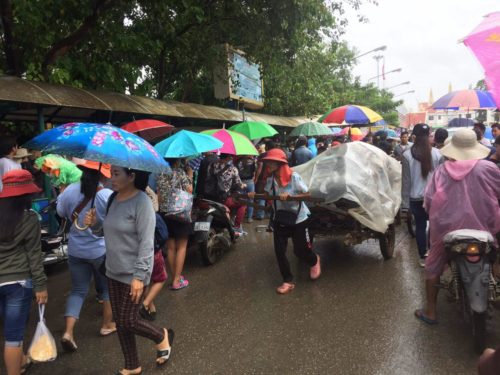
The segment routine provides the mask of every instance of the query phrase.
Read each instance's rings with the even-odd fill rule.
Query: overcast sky
[[[381,79],[380,86],[390,87],[406,81],[412,81],[409,85],[400,86],[391,90],[395,95],[415,89],[415,93],[402,96],[408,109],[417,110],[417,101],[427,101],[432,87],[435,100],[448,92],[448,86],[451,82],[453,90],[466,89],[484,77],[483,70],[470,50],[458,41],[470,33],[482,20],[484,15],[496,11],[500,11],[500,0],[378,0],[378,6],[364,3],[359,12],[370,19],[367,23],[358,23],[353,12],[349,12],[350,21],[344,39],[361,54],[382,45],[387,45],[387,51],[381,52],[385,57],[385,72],[401,67],[403,72],[387,74],[385,82]],[[377,76],[377,66],[372,54],[360,57],[354,72],[364,84],[372,77]]]

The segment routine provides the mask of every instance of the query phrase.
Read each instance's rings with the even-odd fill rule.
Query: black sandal
[[[21,370],[20,373],[22,374],[26,374],[33,364],[33,363],[29,357],[27,357],[26,362],[21,366]]]
[[[74,340],[70,338],[69,337],[63,336],[60,341],[64,351],[70,353],[75,352],[77,349],[78,348]]]
[[[139,310],[139,315],[144,319],[149,321],[153,321],[155,318],[154,316],[153,318],[152,312],[148,309],[146,307],[143,303]]]
[[[161,366],[167,363],[171,355],[174,338],[175,334],[173,330],[172,329],[168,329],[167,331],[170,348],[163,350],[157,350],[156,362],[157,366]],[[158,362],[159,360],[163,360],[163,362]]]

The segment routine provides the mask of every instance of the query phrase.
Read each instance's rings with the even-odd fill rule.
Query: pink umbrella
[[[489,90],[492,94],[498,107],[500,107],[500,12],[495,12],[486,16],[482,23],[477,26],[464,40],[464,44],[471,49],[485,70],[486,82]]]
[[[224,129],[212,129],[210,130],[202,131],[201,133],[210,135],[223,142],[223,146],[219,150],[219,152],[227,154],[236,155],[258,155],[258,152],[255,147],[249,139],[244,135],[239,133]]]

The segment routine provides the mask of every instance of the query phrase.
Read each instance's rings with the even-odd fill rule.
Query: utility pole
[[[383,57],[383,55],[376,55],[372,57],[376,60],[377,64],[377,88],[380,89],[380,82],[379,63],[380,61]]]

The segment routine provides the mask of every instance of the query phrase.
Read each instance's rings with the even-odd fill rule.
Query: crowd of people
[[[280,295],[292,292],[296,286],[286,254],[288,239],[292,239],[294,254],[309,267],[311,281],[321,276],[321,258],[314,250],[308,230],[310,211],[302,199],[310,195],[300,175],[290,168],[306,163],[329,148],[349,141],[349,137],[299,137],[285,146],[278,137],[262,140],[257,147],[260,153],[258,157],[208,153],[193,159],[167,159],[171,169],[157,175],[137,170],[80,160],[77,167],[82,171],[81,180],[65,187],[57,199],[57,214],[70,222],[68,249],[71,290],[66,303],[64,331],[60,341],[64,350],[71,353],[79,349],[74,329],[93,281],[103,312],[99,332],[102,337],[117,333],[124,358],[124,367],[116,374],[138,374],[142,371],[135,340],[136,335],[151,339],[156,350],[156,364],[168,363],[172,350],[174,330],[153,324],[157,313],[154,301],[170,277],[169,290],[178,291],[191,285],[183,272],[189,238],[193,231],[191,223],[170,215],[170,198],[182,192],[213,200],[226,205],[236,236],[244,236],[243,223],[266,218],[265,205],[272,207],[270,222],[277,264],[283,280],[276,290]],[[500,137],[498,123],[491,127],[496,138],[492,146],[484,137],[484,125],[479,124],[473,129],[460,129],[451,138],[445,129],[439,129],[432,135],[428,124],[416,124],[411,133],[403,130],[398,143],[384,132],[370,133],[362,140],[371,143],[402,163],[402,206],[410,210],[416,220],[416,241],[420,265],[426,269],[426,306],[415,312],[416,317],[428,324],[437,323],[437,282],[447,261],[443,248],[441,234],[466,225],[496,234],[500,229]],[[40,175],[27,150],[18,148],[15,138],[5,137],[0,140],[0,212],[13,212],[0,217],[0,310],[4,325],[5,345],[4,356],[8,375],[24,373],[31,363],[23,353],[24,332],[34,292],[38,304],[47,304],[48,296],[40,246],[40,225],[38,217],[31,209],[31,198],[42,191],[35,181]],[[256,199],[257,210],[235,198],[235,193],[246,195],[251,200],[263,193],[280,198],[271,202]],[[430,242],[426,232],[429,220]],[[299,199],[290,202],[290,195]],[[459,199],[463,204],[451,204]]]

